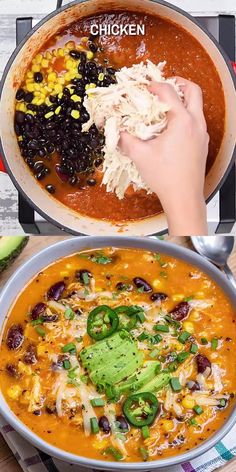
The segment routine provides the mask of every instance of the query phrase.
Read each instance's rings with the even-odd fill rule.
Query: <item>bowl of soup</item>
[[[107,87],[116,81],[115,73],[121,68],[149,60],[156,64],[166,60],[164,71],[165,78],[178,75],[197,83],[203,91],[204,109],[210,140],[206,172],[205,197],[210,199],[223,182],[234,161],[235,134],[235,95],[234,76],[229,61],[214,39],[188,14],[172,5],[159,1],[138,1],[134,0],[114,2],[110,0],[90,0],[83,2],[77,1],[47,16],[23,40],[11,58],[6,68],[2,84],[1,113],[5,118],[1,124],[2,149],[7,169],[16,186],[40,214],[60,227],[75,233],[98,235],[108,234],[143,235],[164,231],[167,226],[166,219],[157,196],[143,190],[135,191],[131,185],[121,200],[103,184],[104,134],[93,125],[88,132],[82,132],[82,125],[90,118],[83,104],[90,87]],[[131,34],[130,25],[138,34]],[[113,30],[121,33],[110,34]]]
[[[102,470],[151,470],[188,461],[210,449],[230,430],[235,422],[235,396],[236,392],[235,359],[236,334],[235,319],[236,296],[234,290],[224,275],[207,261],[189,250],[167,242],[137,238],[72,238],[51,246],[32,257],[12,276],[3,290],[0,300],[1,325],[0,366],[0,412],[19,433],[43,451],[67,462]]]

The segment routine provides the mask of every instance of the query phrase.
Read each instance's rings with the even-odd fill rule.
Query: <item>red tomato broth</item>
[[[204,111],[210,136],[209,153],[207,163],[207,174],[211,168],[219,152],[223,137],[225,122],[225,109],[224,94],[220,78],[214,65],[209,56],[199,42],[186,31],[177,25],[161,17],[129,12],[111,12],[80,20],[48,41],[41,50],[44,51],[63,46],[69,40],[73,40],[77,43],[79,38],[89,35],[91,24],[145,24],[146,30],[145,36],[101,36],[98,43],[103,48],[102,52],[95,53],[98,63],[104,65],[106,60],[106,66],[119,68],[150,59],[154,64],[166,60],[165,76],[181,76],[198,84],[203,91],[204,105]],[[99,169],[92,177],[97,179],[97,185],[90,187],[86,184],[86,177],[82,178],[79,186],[72,187],[69,183],[61,181],[54,171],[55,163],[59,161],[56,152],[46,164],[52,172],[45,177],[41,185],[53,184],[56,188],[55,198],[79,213],[100,219],[105,219],[119,222],[144,218],[159,214],[163,211],[159,200],[155,194],[148,195],[145,191],[132,192],[132,188],[127,191],[123,200],[119,200],[115,194],[106,192],[106,187],[100,184],[102,176]],[[57,72],[64,70],[63,60],[57,60],[54,66]]]

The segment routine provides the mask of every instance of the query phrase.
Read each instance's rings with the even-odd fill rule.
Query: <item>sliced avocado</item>
[[[151,392],[149,393],[155,392],[161,389],[167,385],[168,384],[171,377],[171,374],[169,373],[160,373],[160,374],[156,376],[156,377],[141,388],[137,391],[134,393],[147,392]]]
[[[29,237],[19,236],[2,236],[4,237],[0,237],[0,273],[8,267],[13,261],[21,252],[27,243],[29,239]]]
[[[154,378],[160,365],[160,363],[156,361],[147,361],[144,366],[135,372],[131,377],[126,380],[119,383],[116,387],[118,393],[121,394],[125,393],[127,394],[139,390]]]
[[[104,384],[114,385],[130,375],[132,375],[135,370],[139,368],[143,361],[143,354],[140,352],[134,351],[133,347],[132,350],[124,354],[118,358],[112,357],[109,363],[105,365],[98,369],[93,370],[90,375],[92,382],[96,385],[100,384]]]
[[[83,349],[80,353],[80,357],[82,362],[83,367],[91,371],[101,366],[102,362],[102,367],[106,364],[110,364],[111,357],[115,357],[117,358],[122,355],[128,350],[132,349],[133,341],[130,335],[129,335],[124,338],[122,332],[118,332],[113,335],[88,347]]]
[[[118,332],[106,339],[98,342],[81,351],[80,356],[83,367],[89,371],[90,377],[93,383],[97,385],[104,385],[106,384],[113,385],[133,374],[141,365],[143,361],[143,355],[140,351],[139,353],[137,344],[128,333],[125,337],[122,332]]]

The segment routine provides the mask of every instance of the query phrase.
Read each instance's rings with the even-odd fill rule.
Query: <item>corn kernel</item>
[[[24,362],[19,361],[18,365],[18,369],[20,373],[28,375],[31,375],[32,371],[32,370],[30,366],[23,363]]]
[[[40,357],[47,357],[48,355],[48,349],[47,345],[44,344],[46,343],[41,343],[43,344],[38,344],[37,349],[37,356]]]
[[[183,300],[185,296],[182,294],[175,294],[172,296],[172,300],[176,302]]]
[[[26,77],[29,78],[33,78],[33,72],[29,71],[28,73],[27,71]]]
[[[31,110],[27,110],[27,114],[30,114],[34,116],[35,114],[35,112]]]
[[[52,58],[52,53],[48,51],[47,51],[45,55],[46,59],[50,61]]]
[[[48,82],[48,87],[51,89],[53,89],[55,85],[54,82]]]
[[[192,409],[195,405],[195,401],[192,397],[191,395],[187,395],[183,398],[182,402],[182,406],[186,409]]]
[[[85,89],[88,90],[94,88],[96,88],[96,84],[92,83],[88,83],[90,84],[86,84]]]
[[[67,69],[69,70],[74,68],[74,61],[72,59],[68,59],[65,64],[66,68]]]
[[[47,106],[51,106],[51,102],[48,96],[47,98],[46,96],[45,103]]]
[[[7,391],[8,396],[13,400],[17,400],[20,396],[22,393],[22,387],[21,389],[20,385],[12,385]]]
[[[98,78],[99,81],[103,81],[104,77],[104,73],[99,73]]]
[[[46,88],[42,87],[41,90],[41,94],[46,96],[47,95],[47,91]]]
[[[41,88],[40,84],[35,83],[34,85],[34,89],[37,91],[40,91],[41,89]]]
[[[53,56],[57,56],[57,49],[53,49],[51,52]]]
[[[173,430],[174,428],[174,422],[171,420],[163,420],[163,428],[166,433],[167,433]]]
[[[35,90],[34,86],[35,85],[30,83],[26,85],[26,87],[27,91],[32,92]]]
[[[20,103],[19,106],[19,110],[23,112],[26,112],[27,110],[26,105],[24,103]]]
[[[193,323],[189,321],[185,321],[184,323],[183,321],[183,327],[185,331],[187,331],[192,334],[193,332],[194,334],[194,327]]]
[[[154,279],[153,283],[152,284],[155,289],[157,289],[161,287],[162,285],[162,281],[158,279]]]
[[[35,62],[39,64],[41,63],[43,59],[43,55],[41,54],[37,54],[34,59],[35,59]]]
[[[42,66],[42,68],[48,68],[49,64],[49,61],[47,59],[43,59],[41,64]]]
[[[60,47],[57,51],[57,56],[62,57],[64,57],[64,50],[61,48]]]
[[[51,111],[49,112],[44,115],[46,119],[52,118],[51,117],[55,114],[53,113],[55,112]]]
[[[196,310],[192,310],[190,315],[189,318],[190,319],[194,321],[196,321],[200,319],[201,317],[200,313]]]
[[[94,55],[95,54],[91,51],[88,51],[86,55],[88,60],[89,60],[93,59]]]
[[[108,442],[106,439],[100,440],[102,439],[100,439],[93,442],[93,446],[96,450],[100,450],[103,449],[107,447],[109,443]]]
[[[71,97],[71,101],[72,100],[75,102],[81,102],[82,101],[80,96],[79,96],[75,94],[74,93]]]
[[[23,137],[22,136],[18,136],[18,140],[19,142],[23,141]]]
[[[64,77],[59,77],[58,79],[58,83],[62,85],[66,84],[65,83],[65,81]]]
[[[40,71],[40,66],[36,64],[34,65],[33,65],[31,69],[33,73],[41,72]]]
[[[58,106],[55,110],[55,114],[58,115],[59,115],[59,114],[61,110],[61,106]]]
[[[77,110],[72,110],[71,112],[71,116],[75,119],[79,119],[80,115],[80,112]]]
[[[65,270],[61,271],[60,272],[60,276],[63,277],[68,277],[69,276],[69,272]]]
[[[38,99],[35,97],[32,101],[31,103],[34,105],[38,105],[37,104]]]
[[[57,93],[61,93],[63,90],[63,88],[61,84],[56,84],[54,87],[55,92]]]
[[[71,78],[71,74],[68,72],[66,72],[64,76],[65,80],[65,81],[70,82]]]
[[[181,343],[178,341],[174,341],[171,345],[173,348],[174,349],[178,351],[181,351],[183,347],[182,343]]]
[[[58,96],[59,100],[60,99],[63,97],[63,93],[59,93]]]
[[[70,41],[65,44],[65,48],[68,48],[66,49],[71,50],[75,48],[75,42],[71,41]]]
[[[54,72],[50,72],[52,73],[49,73],[47,78],[48,80],[48,84],[51,83],[56,82],[57,78],[57,74]]]

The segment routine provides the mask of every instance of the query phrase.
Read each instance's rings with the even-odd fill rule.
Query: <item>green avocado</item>
[[[120,394],[128,394],[133,393],[139,390],[151,381],[155,377],[159,367],[160,367],[160,363],[156,361],[147,361],[143,367],[138,370],[130,377],[128,379],[121,382],[116,386],[117,392]]]
[[[171,374],[167,373],[161,373],[158,375],[145,385],[137,391],[134,393],[149,392],[151,392],[150,393],[158,391],[164,387],[168,384],[171,377]]]
[[[29,237],[19,236],[2,236],[4,237],[0,237],[0,273],[6,269],[14,260],[21,252],[26,245],[29,239]]]
[[[81,351],[80,356],[83,367],[89,371],[91,381],[96,385],[114,385],[124,379],[133,374],[141,365],[143,361],[143,354],[138,351],[137,343],[133,340],[129,334],[125,335],[121,332],[118,332],[113,335],[86,348]]]

